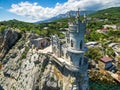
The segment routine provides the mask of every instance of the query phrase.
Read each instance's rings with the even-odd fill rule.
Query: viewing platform
[[[60,65],[65,67],[66,68],[71,71],[78,72],[82,72],[87,70],[88,66],[87,60],[86,59],[88,58],[85,58],[85,62],[83,66],[82,64],[79,68],[79,66],[75,66],[72,64],[71,64],[64,59],[62,58],[57,57],[55,54],[50,54],[50,56],[54,58],[53,60],[60,64]]]
[[[51,60],[53,60],[57,63],[62,67],[64,67],[71,71],[77,72],[81,72],[86,71],[88,67],[87,58],[84,58],[85,63],[79,67],[77,66],[75,66],[69,63],[69,62],[62,58],[58,57],[54,54],[52,54],[52,49],[51,45],[42,50],[39,50],[39,53],[46,54],[50,57],[54,59]],[[81,53],[82,51],[78,52],[75,53]]]

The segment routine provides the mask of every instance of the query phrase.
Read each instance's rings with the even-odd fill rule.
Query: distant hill
[[[111,7],[113,8],[103,9],[105,10],[100,10],[90,15],[91,17],[96,18],[101,18],[105,19],[103,18],[112,19],[120,19],[120,7]]]
[[[67,13],[63,14],[61,14],[59,15],[46,20],[35,22],[35,23],[39,24],[40,23],[44,23],[53,22],[53,21],[65,18],[67,18]],[[80,15],[84,15],[84,13],[87,13],[88,15],[93,13],[97,11],[82,11],[81,10]],[[70,11],[71,15],[71,16],[75,16],[76,11],[75,13],[75,11]]]

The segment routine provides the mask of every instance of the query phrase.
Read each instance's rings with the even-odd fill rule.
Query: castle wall
[[[64,59],[65,61],[65,65],[61,66],[62,68],[59,67],[60,65],[55,66],[58,67],[58,68],[62,73],[64,77],[63,84],[63,90],[86,90],[90,89],[88,87],[88,76],[87,71],[88,65],[88,61],[84,56],[84,51],[85,53],[84,46],[85,48],[84,41],[84,36],[86,28],[86,24],[85,22],[81,22],[80,19],[79,15],[79,11],[77,12],[76,21],[74,22],[70,22],[69,25],[69,29],[67,33],[66,34],[66,44],[62,45],[62,42],[61,44],[60,39],[56,36],[53,37],[52,40],[53,53],[60,58]],[[72,80],[72,83],[70,83],[70,80]],[[55,47],[55,51],[54,49]]]

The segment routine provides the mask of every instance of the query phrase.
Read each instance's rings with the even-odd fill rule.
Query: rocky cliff
[[[4,90],[60,90],[60,82],[58,82],[54,75],[53,69],[54,71],[54,66],[51,64],[50,59],[47,55],[42,54],[31,45],[30,44],[29,39],[32,37],[28,36],[26,38],[23,34],[19,40],[18,32],[11,31],[7,31],[5,35],[3,40],[2,41],[2,49],[1,54],[3,58],[1,60],[2,64],[2,68],[0,70],[0,88]],[[4,50],[4,54],[3,52]],[[8,39],[5,39],[6,38]]]
[[[2,59],[12,46],[15,45],[15,44],[20,37],[21,37],[20,33],[17,32],[17,31],[10,29],[6,29],[6,31],[5,29],[3,33],[0,33],[0,47],[1,45],[0,50],[0,59]]]
[[[20,38],[18,32],[9,30],[4,32],[2,39],[1,56],[0,73],[0,88],[2,88],[4,90],[71,90],[74,83],[77,83],[75,81],[76,77],[80,83],[81,80],[83,83],[83,79],[78,79],[83,77],[77,72],[75,72],[75,73],[67,69],[66,68],[64,65],[60,65],[59,62],[56,62],[53,57],[51,57],[49,53],[44,54],[46,53],[40,51],[40,50],[35,48],[30,41],[31,41],[31,38],[39,38],[39,37],[33,34],[23,33]]]

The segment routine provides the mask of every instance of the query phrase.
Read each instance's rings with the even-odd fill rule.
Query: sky
[[[0,21],[16,19],[22,21],[29,22],[33,22],[45,20],[58,15],[61,14],[67,13],[68,11],[73,10],[78,10],[76,9],[80,8],[80,10],[99,10],[112,7],[116,7],[120,6],[120,0],[0,0]]]

